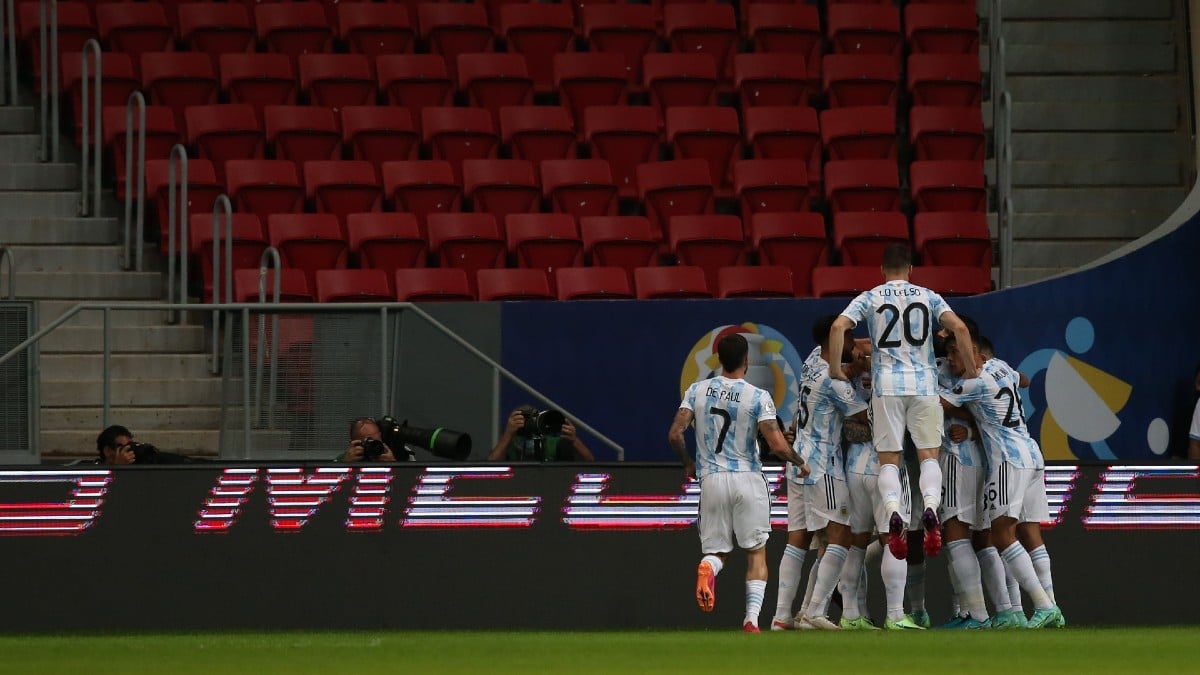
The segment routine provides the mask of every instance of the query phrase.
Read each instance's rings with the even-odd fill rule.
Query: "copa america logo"
[[[742,324],[720,326],[706,333],[691,349],[682,368],[680,384],[681,398],[691,384],[720,374],[721,370],[716,351],[716,346],[719,340],[729,334],[742,334],[749,342],[749,366],[745,378],[750,383],[770,393],[781,417],[788,421],[794,417],[798,404],[798,381],[803,363],[803,359],[789,340],[780,332],[766,325],[747,322]]]

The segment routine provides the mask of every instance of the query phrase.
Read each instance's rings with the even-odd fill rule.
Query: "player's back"
[[[762,471],[757,440],[759,421],[763,419],[775,420],[775,404],[768,393],[744,380],[717,376],[691,385],[684,398],[694,412],[695,424],[697,475],[701,477],[718,472]]]
[[[864,475],[878,475],[879,467],[878,454],[875,450],[874,443],[870,440],[871,429],[868,421],[865,426],[865,437],[858,439],[850,439],[850,428],[843,423],[844,432],[846,436],[845,459],[846,472]],[[865,402],[870,400],[871,394],[870,378],[866,373],[853,380],[856,394]]]
[[[961,381],[953,391],[964,397],[962,401],[972,413],[979,429],[984,448],[991,462],[1004,462],[1019,468],[1043,468],[1044,464],[1040,449],[1029,433],[1024,416],[1019,388],[1019,374],[1002,360],[993,358],[984,363],[978,379]]]
[[[844,415],[854,414],[866,408],[866,403],[858,396],[851,383],[830,379],[828,364],[822,359],[818,358],[805,363],[802,369],[800,381],[800,399],[795,448],[809,466],[811,473],[806,482],[814,482],[819,476],[827,475],[842,476],[841,446]]]
[[[903,280],[893,280],[862,293],[854,299],[842,314],[859,323],[866,321],[873,348],[872,357],[872,373],[874,390],[877,395],[937,395],[937,373],[932,338],[940,316],[951,309],[941,296],[930,290]]]

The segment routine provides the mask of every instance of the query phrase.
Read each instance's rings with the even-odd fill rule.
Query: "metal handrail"
[[[96,39],[90,39],[84,44],[81,56],[81,149],[82,153],[81,170],[81,215],[98,217],[100,212],[102,144],[102,47]],[[93,187],[89,203],[89,138],[94,135],[94,151],[91,164]],[[94,94],[89,89],[89,55],[94,63]]]
[[[224,285],[226,303],[233,303],[232,282],[232,253],[233,231],[232,202],[226,194],[220,194],[214,203],[212,218],[212,302],[214,306],[212,314],[212,359],[210,365],[210,372],[215,375],[220,372],[219,337],[221,330],[221,312],[214,307],[220,302],[220,294],[222,286],[220,256],[220,228],[221,216],[225,219],[226,267],[228,277]],[[231,347],[232,331],[226,330],[227,347]]]
[[[274,272],[271,304],[280,304],[282,267],[280,254],[274,246],[267,246],[260,258],[258,303],[266,303],[267,281],[268,272],[273,266]],[[270,356],[269,373],[269,402],[267,408],[267,429],[273,429],[277,381],[279,317],[277,313],[272,313],[271,342],[269,350]],[[262,397],[262,386],[264,358],[263,345],[266,339],[265,332],[265,316],[260,312],[258,316],[255,399],[255,418],[261,420],[260,402]]]
[[[561,411],[581,429],[614,450],[619,461],[624,461],[624,448],[585,422],[578,416],[537,390],[413,303],[398,302],[394,303],[354,303],[351,309],[346,304],[332,303],[281,303],[277,309],[292,312],[345,312],[349,310],[384,310],[410,311],[476,358],[508,379],[521,389],[545,405]],[[126,302],[101,303],[92,302],[77,304],[0,357],[0,366],[73,318],[81,311],[130,310],[169,311],[173,310],[192,311],[206,308],[216,311],[262,311],[271,306],[261,303],[229,303],[209,305],[195,304],[148,303]],[[107,380],[109,371],[105,371]]]
[[[136,271],[143,271],[143,256],[145,188],[146,124],[146,101],[141,91],[133,91],[128,99],[126,113],[125,222],[125,244],[123,269],[130,270],[131,246],[133,242],[131,237],[134,203],[136,201]],[[133,133],[134,111],[136,107],[137,113],[137,154],[134,156]],[[137,167],[136,186],[133,179],[134,163]],[[136,199],[134,194],[136,188]]]
[[[39,0],[39,27],[41,107],[39,157],[42,162],[59,160],[59,93],[58,15],[57,0]],[[10,27],[15,29],[15,23]]]
[[[1012,282],[1012,255],[1013,243],[1012,220],[1013,213],[1012,190],[1012,100],[1010,92],[1004,90],[999,97],[998,115],[994,122],[998,139],[996,161],[997,185],[998,231],[1000,242],[1000,288],[1009,288]]]
[[[14,0],[6,0],[0,8],[0,105],[17,105],[18,101],[17,84],[17,71],[18,65],[16,59],[17,28],[15,21]]]
[[[4,260],[8,260],[8,272],[7,276],[8,284],[8,300],[16,300],[15,287],[15,261],[11,249],[5,246],[0,246],[0,267],[3,267]]]
[[[177,143],[171,150],[168,160],[168,244],[167,249],[168,265],[166,301],[174,302],[175,266],[176,252],[180,262],[180,303],[186,303],[188,299],[188,259],[190,251],[190,243],[188,227],[188,156],[186,147]],[[176,323],[179,317],[178,313],[173,312],[168,315],[168,323]],[[175,245],[177,227],[179,244],[177,252]],[[177,172],[179,180],[178,197],[177,196]]]

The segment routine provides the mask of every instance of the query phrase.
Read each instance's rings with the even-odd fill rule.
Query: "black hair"
[[[120,436],[124,436],[133,437],[132,431],[121,425],[111,425],[105,429],[98,435],[96,443],[98,454],[103,458],[104,450],[109,448],[116,449],[116,439]]]
[[[812,330],[812,336],[813,342],[822,347],[827,347],[829,343],[830,334],[837,317],[836,315],[826,315],[819,318],[813,323]]]
[[[970,335],[971,335],[974,340],[980,336],[979,326],[976,320],[966,315],[958,314],[958,317],[966,326]]]
[[[912,265],[912,252],[909,246],[905,244],[893,244],[886,247],[883,252],[882,265],[883,270],[888,271],[897,272],[904,271]]]
[[[994,357],[995,355],[993,343],[987,337],[980,335],[976,335],[973,340],[975,348],[980,354],[985,355],[989,358]]]
[[[732,333],[720,339],[717,346],[719,360],[725,372],[733,372],[739,369],[745,364],[749,349],[748,342],[742,334]]]

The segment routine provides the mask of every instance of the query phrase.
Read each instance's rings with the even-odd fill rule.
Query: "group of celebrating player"
[[[956,613],[944,628],[1046,628],[1066,626],[1055,600],[1049,559],[1038,524],[1048,519],[1043,456],[1026,427],[1019,390],[1023,376],[994,355],[991,344],[934,292],[910,283],[911,250],[898,244],[884,251],[884,283],[856,297],[840,316],[820,318],[813,327],[815,347],[804,363],[799,380],[799,407],[791,429],[782,432],[771,395],[743,380],[748,364],[748,342],[740,335],[728,335],[717,343],[722,375],[695,383],[686,392],[669,433],[669,443],[701,486],[698,527],[704,556],[697,569],[696,596],[702,610],[714,609],[716,579],[735,543],[747,552],[745,632],[757,632],[768,575],[765,546],[770,532],[770,497],[759,454],[759,436],[773,455],[787,462],[788,539],[780,565],[777,606],[771,629],[878,629],[865,614],[865,557],[876,536],[882,547],[880,567],[886,596],[886,630],[919,630],[931,627],[923,596],[924,557],[918,549],[909,554],[910,523],[915,547],[932,557],[947,549]],[[906,431],[918,456],[920,507],[914,511],[902,455]],[[800,612],[792,613],[806,557],[815,541],[818,545]],[[842,616],[837,624],[827,616],[834,590],[842,596]],[[696,460],[687,453],[684,429],[695,423]],[[865,320],[871,337],[855,340],[851,332]],[[1026,618],[1020,591],[1031,598],[1035,612]],[[906,589],[913,611],[904,613]]]

